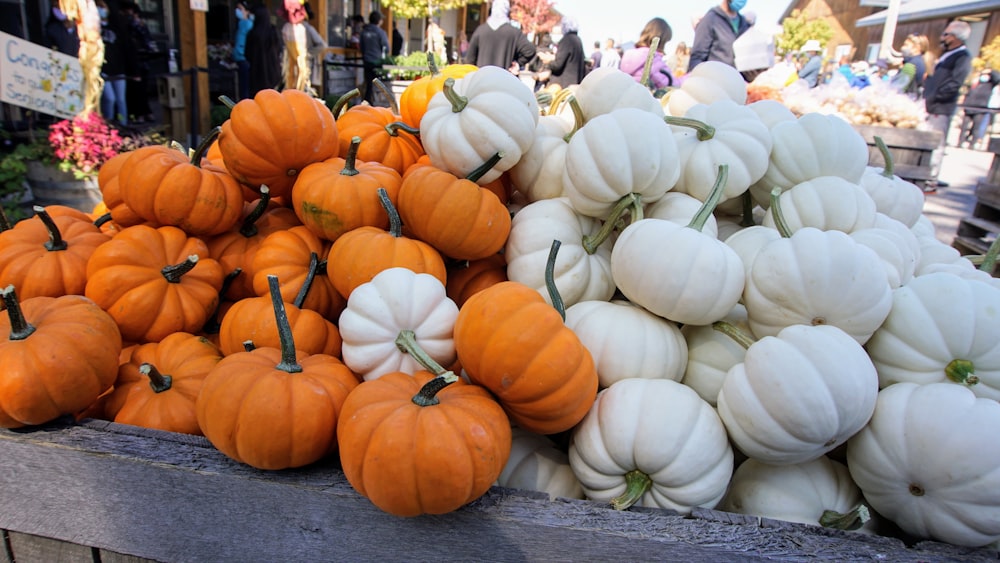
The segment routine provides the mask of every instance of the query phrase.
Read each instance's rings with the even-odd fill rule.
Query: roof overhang
[[[951,1],[943,0],[903,0],[899,8],[897,22],[901,23],[931,19],[955,17],[982,12],[988,12],[1000,9],[1000,0],[955,0]],[[884,10],[859,19],[855,23],[856,27],[866,27],[884,25],[889,10]],[[882,0],[861,0],[859,5],[874,7],[887,6],[889,2]]]

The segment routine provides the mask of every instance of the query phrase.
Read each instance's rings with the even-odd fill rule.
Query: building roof
[[[1000,0],[901,0],[897,21],[901,23],[940,18],[948,18],[983,12],[988,12],[1000,9]],[[883,10],[860,19],[855,22],[856,27],[867,27],[885,24],[888,10]],[[883,7],[888,5],[888,0],[860,0],[860,6]]]

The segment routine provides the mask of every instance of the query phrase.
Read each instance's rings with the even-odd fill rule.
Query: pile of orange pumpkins
[[[985,273],[923,240],[888,251],[856,250],[846,233],[875,227],[877,214],[888,217],[871,246],[883,248],[921,226],[922,192],[885,169],[869,170],[867,145],[845,122],[825,115],[794,116],[774,100],[746,104],[746,87],[735,70],[706,62],[663,100],[626,74],[603,68],[553,98],[539,98],[503,68],[450,66],[407,87],[397,107],[356,106],[334,111],[304,92],[265,90],[234,105],[229,119],[195,151],[154,145],[118,155],[101,168],[98,181],[105,200],[91,214],[51,205],[0,234],[0,334],[0,428],[31,427],[68,414],[204,436],[225,455],[264,471],[300,467],[337,455],[351,485],[384,511],[401,516],[448,513],[472,501],[497,483],[610,502],[619,509],[638,504],[688,512],[694,507],[735,506],[734,444],[750,457],[745,472],[759,462],[845,477],[848,469],[825,455],[869,429],[880,387],[890,387],[887,331],[908,321],[892,318],[893,289],[917,288],[915,270],[922,265],[939,293]],[[751,356],[779,339],[791,348],[759,355],[824,389],[807,402],[804,382],[758,384]],[[993,393],[969,359],[949,372],[955,393]],[[771,319],[789,301],[813,299],[826,308],[800,322]],[[807,297],[816,280],[778,290],[767,276],[786,279],[827,275],[838,291]],[[953,534],[932,529],[910,532],[967,545],[982,545],[1000,530]],[[855,527],[868,519],[855,486],[834,507]],[[997,284],[974,282],[977,299],[1000,300]],[[823,371],[818,353],[842,366],[838,383]],[[838,261],[800,271],[782,270],[808,258]],[[813,249],[779,257],[777,240]],[[546,437],[573,433],[568,452]],[[753,416],[772,408],[766,430]],[[942,257],[920,265],[917,251]],[[790,512],[769,516],[807,522]],[[753,269],[771,259],[770,271]]]

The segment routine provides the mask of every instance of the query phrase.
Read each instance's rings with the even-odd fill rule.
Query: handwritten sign
[[[207,12],[209,9],[208,0],[190,0],[190,9],[194,11],[200,11]]]
[[[71,118],[83,109],[83,74],[78,59],[0,31],[0,99],[4,102],[59,117]]]

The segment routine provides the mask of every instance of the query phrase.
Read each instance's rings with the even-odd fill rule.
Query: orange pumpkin
[[[13,428],[46,423],[64,415],[76,413],[88,407],[114,382],[122,343],[120,333],[113,319],[91,301],[81,296],[37,297],[18,302],[14,286],[8,286],[0,292],[7,313],[0,316],[0,334],[5,335],[0,346],[0,427]]]
[[[337,126],[332,113],[323,103],[302,91],[290,89],[281,92],[267,88],[257,93],[254,98],[241,100],[233,108],[229,118],[223,125],[218,145],[227,169],[240,182],[255,189],[267,184],[273,197],[282,197],[290,194],[299,172],[309,165],[336,156],[338,149]]]
[[[385,189],[391,201],[395,202],[402,180],[401,175],[392,168],[373,161],[365,162],[355,160],[363,143],[358,136],[348,147],[344,158],[332,158],[323,162],[310,165],[303,170],[292,191],[293,208],[303,224],[318,236],[333,242],[345,232],[363,226],[370,226],[386,229],[389,225],[389,217],[378,199],[377,190],[381,187]]]
[[[157,228],[137,224],[122,230],[118,235],[96,249],[88,262],[85,295],[111,314],[120,327],[123,339],[138,342],[155,342],[174,332],[198,332],[217,306],[224,276],[221,266],[209,256],[207,246],[198,238],[189,237],[177,227],[166,226]]]
[[[205,378],[222,358],[220,350],[204,337],[182,332],[169,335],[159,342],[139,345],[133,351],[129,360],[120,365],[113,391],[105,401],[105,415],[120,423],[181,433],[201,435],[196,416],[195,403]]]
[[[271,277],[269,289],[280,334],[281,348],[262,347],[226,356],[206,377],[196,404],[198,421],[203,433],[216,448],[233,459],[260,469],[276,470],[308,465],[336,451],[338,417],[346,396],[359,384],[356,376],[335,357],[322,354],[296,357],[294,340],[285,318],[284,305],[279,291],[277,277]]]
[[[393,372],[359,385],[344,403],[337,432],[342,466],[347,479],[355,489],[383,511],[399,516],[415,516],[423,514],[441,514],[453,511],[483,495],[497,479],[510,454],[511,440],[510,423],[501,408],[484,388],[464,383],[450,371],[438,377],[427,371],[419,371],[412,375],[401,372]]]
[[[430,100],[434,95],[443,90],[444,81],[449,77],[458,79],[479,68],[475,65],[461,64],[446,65],[439,73],[435,73],[430,76],[419,78],[406,87],[400,97],[399,109],[401,120],[412,127],[419,128],[421,120]]]
[[[101,167],[98,174],[98,185],[101,192],[103,201],[113,221],[121,227],[126,227],[142,223],[146,221],[134,212],[122,199],[119,178],[122,167],[126,160],[131,157],[133,151],[126,151],[116,155],[104,163]]]
[[[276,275],[281,281],[281,292],[286,302],[294,303],[299,307],[312,310],[329,319],[338,318],[346,303],[333,285],[327,273],[327,264],[324,258],[329,252],[329,245],[302,225],[270,234],[259,245],[252,264],[254,292],[259,296],[268,295],[268,275]]]
[[[594,402],[598,387],[598,378],[591,355],[571,329],[566,327],[560,314],[534,289],[520,283],[507,281],[489,287],[470,297],[459,311],[454,330],[455,345],[459,358],[471,381],[481,385],[493,392],[517,426],[541,434],[552,434],[568,430],[582,420]]]
[[[262,296],[243,299],[233,304],[223,316],[219,332],[219,345],[224,355],[230,355],[244,350],[244,343],[249,340],[257,347],[280,347],[279,336],[270,298]],[[324,354],[341,358],[342,340],[337,326],[315,311],[301,308],[295,304],[286,302],[285,306],[287,318],[298,350],[306,354]]]
[[[449,267],[446,290],[447,295],[460,307],[473,295],[486,288],[501,282],[508,280],[506,273],[506,261],[503,254],[499,253],[483,259],[472,261],[463,261]]]
[[[363,162],[378,162],[402,174],[425,153],[416,135],[420,133],[414,128],[400,121],[399,117],[386,108],[361,104],[351,108],[337,119],[340,154],[346,154],[352,143],[353,137],[359,137],[362,142],[356,157]]]

